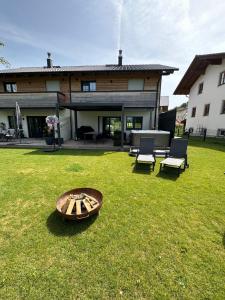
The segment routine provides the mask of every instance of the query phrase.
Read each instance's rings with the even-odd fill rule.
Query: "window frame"
[[[8,118],[8,124],[10,129],[16,129],[16,117],[11,115],[9,115]]]
[[[210,107],[210,103],[206,104],[204,106],[203,116],[209,116]],[[208,106],[208,110],[207,108]]]
[[[95,92],[97,89],[96,80],[84,80],[86,81],[81,81],[81,91],[84,92]],[[94,83],[95,85],[95,89],[93,90],[91,90],[91,84]],[[85,90],[83,89],[85,85],[88,86],[88,90]]]
[[[219,128],[217,131],[217,136],[225,136],[225,129],[223,128]],[[224,132],[224,134],[221,133]]]
[[[46,91],[50,93],[53,92],[60,92],[61,90],[61,84],[60,80],[47,80],[45,81]],[[53,89],[50,88],[50,86],[47,86],[52,83],[54,83],[52,82],[57,83],[58,87],[58,88],[53,90]]]
[[[225,100],[222,100],[221,114],[225,114]]]
[[[7,93],[16,93],[17,91],[17,86],[16,82],[4,82],[4,91]],[[7,85],[10,85],[10,91],[8,90],[7,89]],[[15,86],[15,90],[14,91],[13,86]]]
[[[199,82],[198,89],[198,95],[202,94],[203,93],[204,83],[205,82],[201,82],[200,84]]]
[[[128,81],[127,90],[132,92],[133,91],[144,91],[145,81],[145,79],[143,78],[129,78]],[[134,81],[132,82],[136,81],[136,82],[138,81],[142,83],[142,85],[141,89],[136,89],[130,88],[131,86],[131,82]]]
[[[225,71],[221,71],[223,72],[220,72],[219,77],[219,81],[218,86],[224,85],[225,83]]]
[[[126,130],[142,130],[143,126],[143,116],[126,116]],[[141,120],[141,128],[138,128],[134,125],[138,122],[134,120],[138,118],[142,119]],[[127,126],[128,120],[128,118],[131,118],[132,120],[132,128]]]
[[[194,107],[192,107],[191,117],[194,118],[196,117],[196,106]]]

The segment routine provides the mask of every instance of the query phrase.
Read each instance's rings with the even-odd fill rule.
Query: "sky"
[[[11,64],[11,67],[32,66],[42,66],[46,64],[46,52],[51,52],[54,64],[62,66],[71,65],[108,64],[117,63],[118,49],[123,49],[123,64],[159,63],[179,68],[179,71],[169,76],[163,76],[162,95],[170,95],[170,109],[188,100],[187,96],[174,96],[173,93],[181,78],[196,54],[202,54],[220,52],[225,52],[225,0],[64,0],[47,0],[43,1],[31,0],[0,0],[0,41],[5,42],[5,47],[0,49],[0,56],[4,56]]]

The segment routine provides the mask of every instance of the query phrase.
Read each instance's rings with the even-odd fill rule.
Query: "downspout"
[[[121,110],[121,149],[123,152],[124,146],[124,105],[122,105]]]
[[[59,109],[60,111],[60,106],[59,95],[57,91],[57,96],[56,111],[56,115],[59,121],[60,116]],[[61,133],[60,128],[60,124],[58,121],[57,126],[58,142],[59,148],[61,148]]]
[[[160,74],[160,77],[157,83],[157,87],[156,100],[155,112],[154,125],[154,129],[158,129],[158,124],[159,112],[160,100],[161,92],[161,88],[162,74]]]

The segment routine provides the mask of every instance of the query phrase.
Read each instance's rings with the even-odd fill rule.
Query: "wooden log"
[[[81,200],[77,200],[76,203],[76,215],[80,215],[82,213],[81,208],[81,203],[82,201]]]
[[[88,212],[89,212],[93,209],[92,208],[89,202],[85,199],[84,198],[83,203]]]
[[[91,200],[86,197],[85,199],[90,205],[92,209],[94,206]]]
[[[98,203],[98,201],[93,197],[89,195],[84,193],[84,194],[86,198],[86,199],[90,200],[93,204],[93,205],[97,205]]]
[[[61,211],[62,213],[66,213],[67,210],[70,202],[68,198],[63,205],[62,204]]]
[[[69,214],[69,216],[72,212],[74,205],[76,201],[75,199],[71,199],[69,205],[67,209],[66,214]]]

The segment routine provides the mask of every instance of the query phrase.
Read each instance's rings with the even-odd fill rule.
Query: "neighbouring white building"
[[[203,130],[207,128],[207,136],[225,136],[225,53],[215,53],[217,54],[196,55],[177,87],[174,93],[176,95],[189,95],[187,119],[186,129],[193,129],[193,134],[198,135],[202,134]]]

